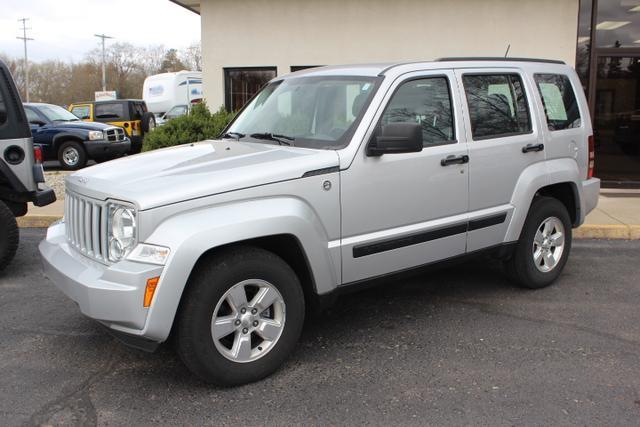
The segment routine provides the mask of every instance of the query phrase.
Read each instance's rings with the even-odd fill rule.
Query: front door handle
[[[522,148],[522,152],[525,153],[532,152],[536,152],[543,151],[544,149],[544,144],[540,143],[538,144],[528,144],[524,147]]]
[[[467,155],[456,156],[454,155],[450,155],[443,159],[441,159],[441,166],[446,166],[454,164],[464,164],[469,162],[469,156]]]

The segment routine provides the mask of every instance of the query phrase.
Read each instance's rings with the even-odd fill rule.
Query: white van
[[[177,105],[188,105],[203,98],[202,83],[202,71],[183,71],[178,72],[164,73],[150,76],[145,79],[143,86],[143,98],[147,105],[149,111],[153,113],[157,116],[161,116],[173,107]]]

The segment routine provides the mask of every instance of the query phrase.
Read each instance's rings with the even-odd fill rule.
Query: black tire
[[[566,208],[558,199],[547,197],[536,197],[532,203],[515,250],[511,258],[505,262],[508,276],[519,286],[531,289],[539,289],[550,285],[558,278],[566,263],[570,252],[572,240],[572,231],[570,218]],[[534,239],[543,222],[550,218],[557,218],[562,224],[564,235],[564,244],[561,254],[553,267],[548,271],[542,271],[536,264],[534,260]],[[549,252],[553,255],[557,249],[551,248]]]
[[[86,151],[81,143],[74,141],[66,141],[61,144],[58,149],[58,159],[63,169],[68,170],[77,170],[82,168],[86,165],[87,159]],[[71,158],[76,158],[75,162],[71,162]],[[69,156],[67,154],[67,150],[71,150]]]
[[[142,117],[141,122],[141,126],[143,134],[145,134],[151,131],[155,128],[156,124],[155,117],[153,113],[147,112]]]
[[[2,271],[11,261],[14,257],[19,244],[19,229],[14,215],[4,202],[0,201],[0,271]]]
[[[293,351],[301,333],[305,315],[304,297],[300,283],[296,275],[289,265],[273,253],[258,248],[248,247],[239,247],[230,249],[210,257],[199,263],[190,278],[177,315],[176,334],[176,342],[177,352],[187,367],[196,375],[207,382],[222,386],[233,386],[257,381],[276,371]],[[212,336],[211,324],[216,307],[227,291],[237,284],[247,279],[260,279],[268,282],[276,288],[284,301],[286,316],[281,334],[270,349],[255,360],[242,363],[228,359],[217,349]]]

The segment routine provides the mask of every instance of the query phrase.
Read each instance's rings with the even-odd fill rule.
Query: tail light
[[[594,137],[595,136],[591,135],[588,138],[588,176],[587,178],[589,179],[593,177],[595,161],[595,144]]]
[[[35,146],[34,149],[34,158],[36,163],[42,163],[43,159],[42,150],[40,146]]]

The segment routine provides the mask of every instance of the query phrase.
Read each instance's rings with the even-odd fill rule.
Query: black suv
[[[14,256],[19,242],[19,232],[15,218],[27,214],[27,202],[32,202],[37,206],[43,206],[52,203],[56,200],[55,193],[44,186],[44,175],[41,162],[42,152],[39,147],[34,150],[31,134],[26,116],[22,104],[11,75],[5,64],[0,59],[0,270],[4,269]]]
[[[39,103],[29,103],[24,105],[25,112],[33,135],[34,144],[42,146],[44,160],[51,160],[58,159],[64,169],[75,170],[84,167],[89,159],[100,162],[120,157],[129,152],[131,144],[122,128],[99,123],[87,123],[83,122],[70,112],[56,105]]]

